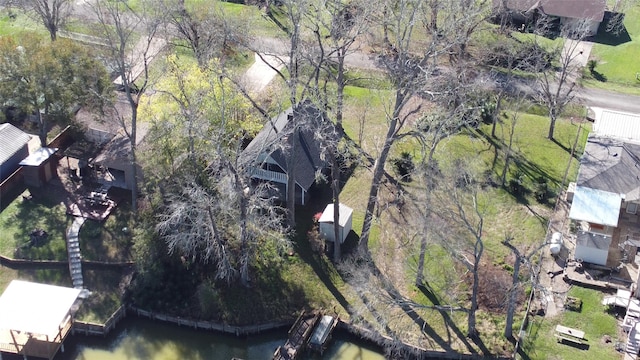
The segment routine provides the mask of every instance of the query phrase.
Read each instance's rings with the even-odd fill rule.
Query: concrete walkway
[[[271,81],[275,77],[277,73],[273,68],[280,70],[285,66],[284,62],[288,61],[288,57],[279,57],[271,55],[262,55],[262,58],[255,52],[255,62],[246,72],[242,78],[247,90],[250,94],[255,95],[263,91],[264,89]]]
[[[562,52],[564,58],[570,60],[569,71],[570,71],[569,80],[576,83],[582,75],[582,70],[587,64],[593,44],[591,42],[566,39],[564,45]]]
[[[86,219],[83,217],[75,217],[73,222],[67,233],[67,246],[69,266],[72,282],[75,289],[83,289],[83,281],[81,257],[78,234],[81,227],[84,223]]]

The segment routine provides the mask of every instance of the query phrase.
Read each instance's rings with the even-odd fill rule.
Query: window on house
[[[636,214],[638,205],[637,203],[628,203],[626,208],[626,212],[632,214]]]

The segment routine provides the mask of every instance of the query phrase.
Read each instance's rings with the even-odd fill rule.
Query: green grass
[[[83,269],[83,278],[85,287],[91,290],[92,294],[89,298],[85,300],[76,315],[76,319],[87,322],[104,323],[122,304],[123,291],[130,276],[129,270],[97,270]]]
[[[554,318],[533,317],[525,338],[524,349],[531,360],[555,359],[615,359],[621,356],[612,348],[618,337],[617,321],[614,316],[607,313],[604,306],[600,303],[603,297],[601,292],[584,288],[574,287],[570,290],[569,295],[582,299],[583,303],[581,312],[566,311]],[[563,343],[558,343],[554,335],[555,326],[559,324],[584,331],[589,347],[586,351]],[[604,335],[610,335],[613,341],[609,343],[605,343],[601,340]]]
[[[37,33],[43,35],[48,34],[43,25],[34,21],[22,12],[17,10],[14,8],[2,8],[0,11],[0,36],[5,36],[7,35],[17,37],[26,33]]]
[[[48,197],[46,193],[33,196],[32,200],[24,200],[22,196],[18,196],[9,206],[0,213],[0,254],[10,257],[38,260],[66,260],[67,256],[66,249],[66,229],[71,223],[71,218],[67,216],[65,206]],[[29,246],[30,232],[37,228],[45,230],[49,236],[43,246]],[[23,195],[29,195],[26,191]]]
[[[121,203],[115,209],[111,215],[102,223],[91,220],[87,220],[81,228],[79,233],[80,247],[84,259],[98,261],[115,262],[132,261],[132,256],[131,249],[132,245],[131,230],[127,234],[121,230],[126,227],[130,230],[134,228],[130,207],[128,203]]]
[[[636,79],[636,73],[640,73],[640,66],[637,60],[640,56],[640,4],[635,4],[626,13],[624,23],[630,37],[631,41],[616,45],[610,45],[599,43],[595,43],[590,54],[590,59],[598,61],[598,64],[595,70],[606,78],[606,82],[602,82],[592,79],[586,81],[586,86],[593,86],[613,90],[619,90],[636,94],[640,91],[640,81]],[[608,40],[604,37],[611,38],[611,36],[599,35],[600,40]]]

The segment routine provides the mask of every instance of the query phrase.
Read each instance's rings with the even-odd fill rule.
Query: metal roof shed
[[[51,179],[57,175],[57,161],[51,161],[55,159],[53,155],[57,152],[58,148],[41,147],[20,162],[19,164],[24,167],[24,180],[26,185],[39,187],[47,183]]]
[[[608,255],[612,240],[611,236],[584,231],[578,231],[576,245],[574,256],[576,259],[580,259],[585,262],[605,266],[607,262]]]
[[[622,194],[613,193],[601,190],[577,186],[575,191],[571,209],[569,214],[569,218],[580,221],[586,221],[590,223],[613,227],[617,227],[621,205],[623,198]]]
[[[71,312],[72,307],[82,290],[17,280],[13,280],[6,289],[0,298],[0,350],[25,356],[31,356],[52,359],[60,348],[64,340],[70,331],[72,323]]]

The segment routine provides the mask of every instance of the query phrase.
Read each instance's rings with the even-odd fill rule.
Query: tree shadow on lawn
[[[451,317],[446,311],[442,310],[438,310],[443,319],[446,326],[447,332],[449,338],[449,342],[452,342],[451,338],[450,329],[454,332],[456,336],[465,346],[470,353],[478,353],[469,342],[466,337],[455,323]],[[420,291],[426,296],[433,305],[437,306],[442,305],[439,298],[436,295],[431,287],[428,282],[424,281],[423,284],[417,286]],[[489,349],[484,345],[482,341],[480,340],[476,343],[484,354],[490,354]]]
[[[613,34],[606,31],[607,26],[609,22],[615,15],[619,15],[618,13],[614,13],[609,11],[605,11],[604,17],[598,30],[596,36],[589,38],[589,42],[590,41],[597,43],[611,46],[615,46],[623,44],[632,41],[629,33],[624,25],[621,31],[618,35]]]
[[[66,214],[64,205],[60,204],[56,199],[40,189],[30,189],[31,197],[19,197],[14,200],[19,202],[16,207],[18,209],[14,215],[15,226],[18,230],[13,233],[16,249],[14,256],[18,258],[41,260],[64,260],[67,258],[66,249],[66,231],[71,222],[71,217]],[[30,236],[31,232],[36,229],[41,229],[47,232],[47,241],[41,246],[29,246]]]
[[[327,202],[326,189],[324,192],[319,189],[312,195],[313,199],[309,201],[309,205],[296,207],[296,234],[293,243],[294,250],[301,260],[310,266],[324,285],[347,312],[349,308],[349,302],[331,280],[330,273],[335,271],[327,258],[317,254],[313,251],[308,240],[307,235],[312,227],[313,221],[313,215],[324,210]]]

